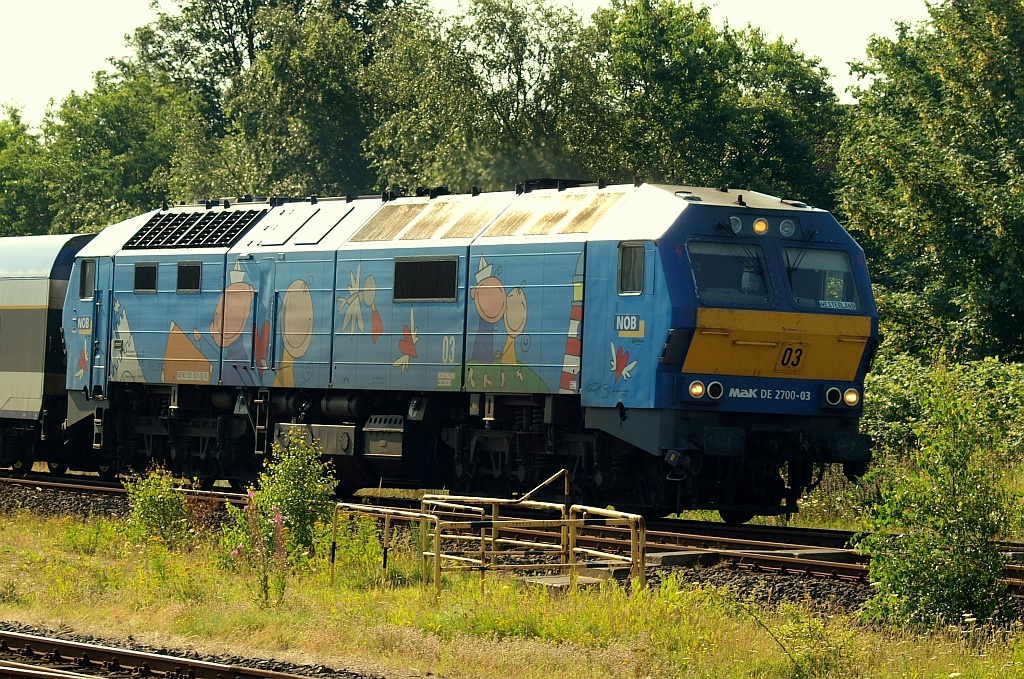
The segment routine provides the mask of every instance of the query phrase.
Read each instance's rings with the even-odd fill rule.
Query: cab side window
[[[643,292],[644,280],[644,258],[645,250],[643,244],[637,243],[624,243],[619,245],[618,258],[618,294],[623,295],[638,295]]]
[[[96,280],[96,261],[91,259],[81,260],[80,289],[80,299],[84,301],[93,299],[95,290]]]

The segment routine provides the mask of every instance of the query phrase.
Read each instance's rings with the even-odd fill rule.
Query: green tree
[[[603,110],[596,121],[601,133],[575,143],[585,151],[589,167],[600,175],[620,179],[638,178],[707,185],[733,184],[809,200],[827,207],[832,203],[831,164],[841,112],[824,69],[783,39],[769,41],[753,27],[738,31],[713,25],[708,10],[674,0],[617,1],[594,15],[598,72],[602,74]]]
[[[48,187],[56,212],[53,229],[63,231],[94,230],[137,213],[155,208],[167,197],[166,181],[175,135],[182,121],[195,117],[196,101],[176,86],[141,76],[134,77],[116,73],[97,72],[93,90],[81,94],[71,93],[56,111],[49,113],[43,123],[46,158],[51,170]]]
[[[177,148],[172,184],[175,197],[189,197],[189,193],[209,185],[218,196],[263,193],[290,195],[342,195],[364,189],[371,182],[360,145],[366,134],[363,99],[359,84],[363,40],[347,22],[317,8],[309,8],[303,17],[286,10],[265,11],[260,17],[269,42],[252,65],[240,75],[224,109],[230,124],[215,153],[183,138]],[[191,136],[194,141],[216,135],[209,125]]]
[[[507,188],[524,179],[546,176],[578,176],[585,170],[566,142],[566,129],[577,123],[595,95],[576,83],[592,82],[594,68],[580,18],[567,9],[532,0],[472,0],[463,15],[444,18],[422,9],[403,12],[374,36],[373,59],[363,79],[373,107],[375,125],[365,143],[366,153],[376,170],[379,183],[407,191],[421,185],[444,185],[464,191],[475,185],[492,189]]]
[[[610,8],[597,11],[593,18],[599,34],[599,57],[609,93],[608,121],[604,127],[606,142],[590,149],[589,164],[604,176],[702,183],[712,183],[721,179],[723,159],[729,155],[725,131],[730,127],[736,104],[736,91],[730,76],[740,51],[734,40],[715,27],[706,8],[696,8],[670,0],[614,1]]]
[[[722,182],[753,188],[785,197],[796,197],[830,210],[834,204],[836,150],[840,141],[843,111],[828,80],[828,73],[815,58],[808,58],[791,43],[781,38],[769,41],[756,28],[749,27],[733,35],[741,53],[733,68],[732,77],[738,90],[736,109],[728,135],[729,152]]]
[[[53,218],[51,202],[46,192],[47,167],[43,148],[38,137],[32,133],[22,119],[18,109],[8,107],[4,109],[5,117],[0,120],[0,236],[40,234],[48,232]]]
[[[1024,36],[1024,5],[1008,0],[946,0],[930,6],[930,20],[915,27],[900,25],[895,39],[874,38],[868,48],[867,61],[857,69],[870,82],[861,89],[840,154],[841,206],[849,225],[869,250],[877,277],[892,294],[904,294],[929,310],[934,330],[925,338],[912,335],[903,350],[943,347],[956,359],[996,354],[1019,360],[1024,354],[1024,158]]]

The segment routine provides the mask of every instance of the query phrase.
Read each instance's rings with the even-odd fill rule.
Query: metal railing
[[[486,571],[556,571],[569,573],[571,588],[576,586],[580,569],[592,564],[594,560],[622,563],[630,568],[630,576],[641,585],[645,585],[646,531],[643,516],[593,507],[533,501],[529,499],[536,491],[560,478],[564,478],[568,495],[567,473],[563,470],[518,499],[439,495],[424,495],[420,511],[402,510],[363,504],[341,503],[335,506],[329,576],[334,583],[339,518],[343,514],[370,517],[384,523],[382,538],[382,582],[387,583],[388,555],[393,543],[395,520],[419,525],[422,578],[425,587],[432,579],[439,594],[445,572],[479,571],[482,587]],[[581,541],[598,545],[601,538],[587,534],[593,527],[628,527],[630,534],[630,551],[628,555],[580,545]],[[543,518],[503,517],[502,510],[540,512]]]

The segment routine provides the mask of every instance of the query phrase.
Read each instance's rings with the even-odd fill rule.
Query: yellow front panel
[[[684,373],[850,381],[854,379],[870,338],[872,321],[869,317],[710,308],[699,308],[697,315],[697,326],[682,368]]]

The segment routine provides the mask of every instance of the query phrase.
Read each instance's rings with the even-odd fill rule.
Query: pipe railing
[[[529,498],[536,490],[564,476],[568,495],[568,475],[562,470],[522,497],[515,499],[442,495],[426,495],[422,498],[420,512],[354,503],[337,503],[334,512],[330,561],[330,582],[334,583],[339,518],[342,514],[370,517],[384,522],[382,537],[382,584],[387,584],[388,554],[393,545],[392,525],[396,520],[419,524],[422,579],[424,587],[432,579],[439,594],[444,572],[479,571],[482,585],[486,571],[525,571],[552,570],[569,571],[571,587],[576,585],[579,569],[598,559],[629,565],[631,576],[643,586],[645,582],[645,559],[646,527],[642,516],[593,507],[534,501]],[[628,528],[630,532],[630,554],[625,555],[579,545],[590,528],[611,526]],[[546,518],[502,517],[502,508],[542,512],[554,516]],[[557,557],[557,563],[513,563],[508,559],[525,555]],[[546,541],[510,536],[511,531],[533,531],[558,539]]]

